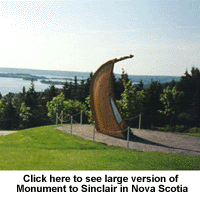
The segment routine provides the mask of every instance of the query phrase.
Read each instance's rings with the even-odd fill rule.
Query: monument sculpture
[[[114,94],[114,90],[112,77],[114,66],[115,63],[124,60],[128,58],[132,58],[134,56],[132,55],[128,56],[127,56],[120,58],[116,58],[108,61],[99,67],[97,71],[95,73],[92,79],[90,87],[90,102],[92,113],[93,121],[95,121],[95,124],[96,130],[102,133],[113,136],[121,138],[125,138],[126,137],[125,132],[127,130],[128,126],[126,122],[122,117],[117,106]]]

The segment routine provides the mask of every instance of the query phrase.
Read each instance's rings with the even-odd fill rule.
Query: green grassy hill
[[[0,136],[0,170],[200,170],[200,156],[190,156],[152,152],[142,152],[123,148],[115,146],[108,146],[104,144],[87,140],[56,130],[55,126],[46,126],[22,130],[5,136]]]

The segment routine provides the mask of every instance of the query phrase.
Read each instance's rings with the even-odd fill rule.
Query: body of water
[[[44,80],[59,81],[66,81],[60,79],[65,78],[69,78],[73,81],[75,76],[77,76],[77,79],[86,79],[89,77],[90,73],[86,72],[82,72],[62,71],[54,71],[42,70],[26,69],[6,68],[0,68],[0,73],[18,73],[29,74],[37,76],[43,76],[48,78]],[[9,92],[16,93],[22,92],[23,85],[24,87],[25,85],[26,91],[30,88],[30,81],[28,80],[24,80],[21,78],[10,78],[0,77],[0,92],[3,96],[9,93]],[[131,80],[132,80],[132,84],[138,84],[141,79],[144,85],[149,85],[152,81],[158,81],[161,83],[165,83],[173,81],[171,80],[179,81],[181,77],[175,76],[148,76],[128,75]],[[40,80],[34,81],[35,89],[37,91],[43,91],[48,88],[51,84],[45,84],[41,83]],[[63,85],[55,85],[55,87],[60,88],[64,87],[63,86]],[[116,78],[118,78],[122,76],[120,74],[116,74]],[[54,78],[59,78],[57,79],[52,79]]]
[[[1,77],[0,80],[0,92],[3,96],[9,93],[9,92],[16,93],[22,92],[23,86],[25,86],[26,90],[27,91],[30,87],[31,82],[27,80],[24,80],[20,78],[5,78]],[[35,89],[37,91],[43,91],[49,87],[51,85],[47,84],[45,84],[41,83],[38,79],[38,81],[34,81]],[[60,88],[63,86],[61,85],[55,85],[55,87]]]
[[[0,68],[0,73],[12,73],[16,74],[17,73],[26,74],[30,74],[36,76],[43,76],[47,78],[47,79],[44,80],[58,81],[63,82],[67,80],[62,80],[62,78],[70,78],[73,82],[74,76],[77,76],[78,79],[85,79],[89,77],[89,73],[76,72],[62,71],[55,71],[27,69],[7,68]],[[9,93],[9,92],[16,93],[22,92],[23,86],[25,86],[26,90],[27,91],[30,87],[31,82],[28,80],[24,80],[21,78],[10,78],[0,77],[0,92],[3,96]],[[39,82],[42,80],[36,80],[38,81],[34,81],[35,90],[38,91],[43,91],[49,87],[50,85],[51,84],[46,84]],[[62,85],[55,85],[56,88],[61,88],[64,86]],[[59,78],[57,79],[52,79],[54,78]]]

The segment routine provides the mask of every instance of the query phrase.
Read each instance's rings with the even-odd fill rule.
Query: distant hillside
[[[77,76],[77,78],[81,78],[84,79],[88,78],[90,73],[88,72],[84,72],[66,71],[59,71],[45,70],[27,69],[9,68],[0,68],[0,73],[7,73],[11,74],[11,73],[15,74],[19,73],[22,74],[31,75],[35,77],[38,76],[44,76],[44,78],[58,77],[74,78],[74,76]],[[158,76],[140,75],[128,75],[132,82],[136,84],[140,82],[140,80],[142,80],[144,85],[147,85],[151,83],[151,81],[158,81],[161,83],[165,83],[173,81],[171,80],[179,81],[180,79],[180,77],[176,76]],[[118,78],[122,75],[119,74],[115,74],[116,78]]]
[[[88,72],[82,72],[68,71],[64,71],[48,70],[44,70],[28,69],[11,68],[0,68],[0,73],[19,73],[24,74],[37,75],[48,76],[46,75],[53,76],[57,76],[68,77],[72,77],[76,76],[79,77],[88,78],[89,74]]]
[[[182,78],[181,77],[175,76],[156,76],[140,75],[129,75],[129,77],[132,81],[134,84],[134,82],[137,83],[139,83],[141,79],[144,85],[148,85],[152,82],[150,81],[159,81],[161,84],[171,82],[173,80],[177,82],[178,81]]]

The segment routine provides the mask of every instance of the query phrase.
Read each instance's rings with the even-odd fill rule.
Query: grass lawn
[[[188,135],[198,137],[200,137],[200,133],[184,133],[178,132],[174,132],[172,133],[183,135]]]
[[[55,126],[45,126],[22,130],[5,136],[0,136],[0,170],[200,170],[200,156],[191,156],[153,152],[143,152],[134,150],[130,150],[115,146],[108,146],[104,144],[91,141],[56,130]]]
[[[188,135],[193,136],[200,137],[200,128],[196,127],[190,128],[186,130],[185,131],[184,126],[176,126],[175,129],[169,126],[165,127],[155,127],[151,129],[153,130],[163,132],[168,132],[176,134],[184,135]],[[178,131],[181,130],[183,131]]]

